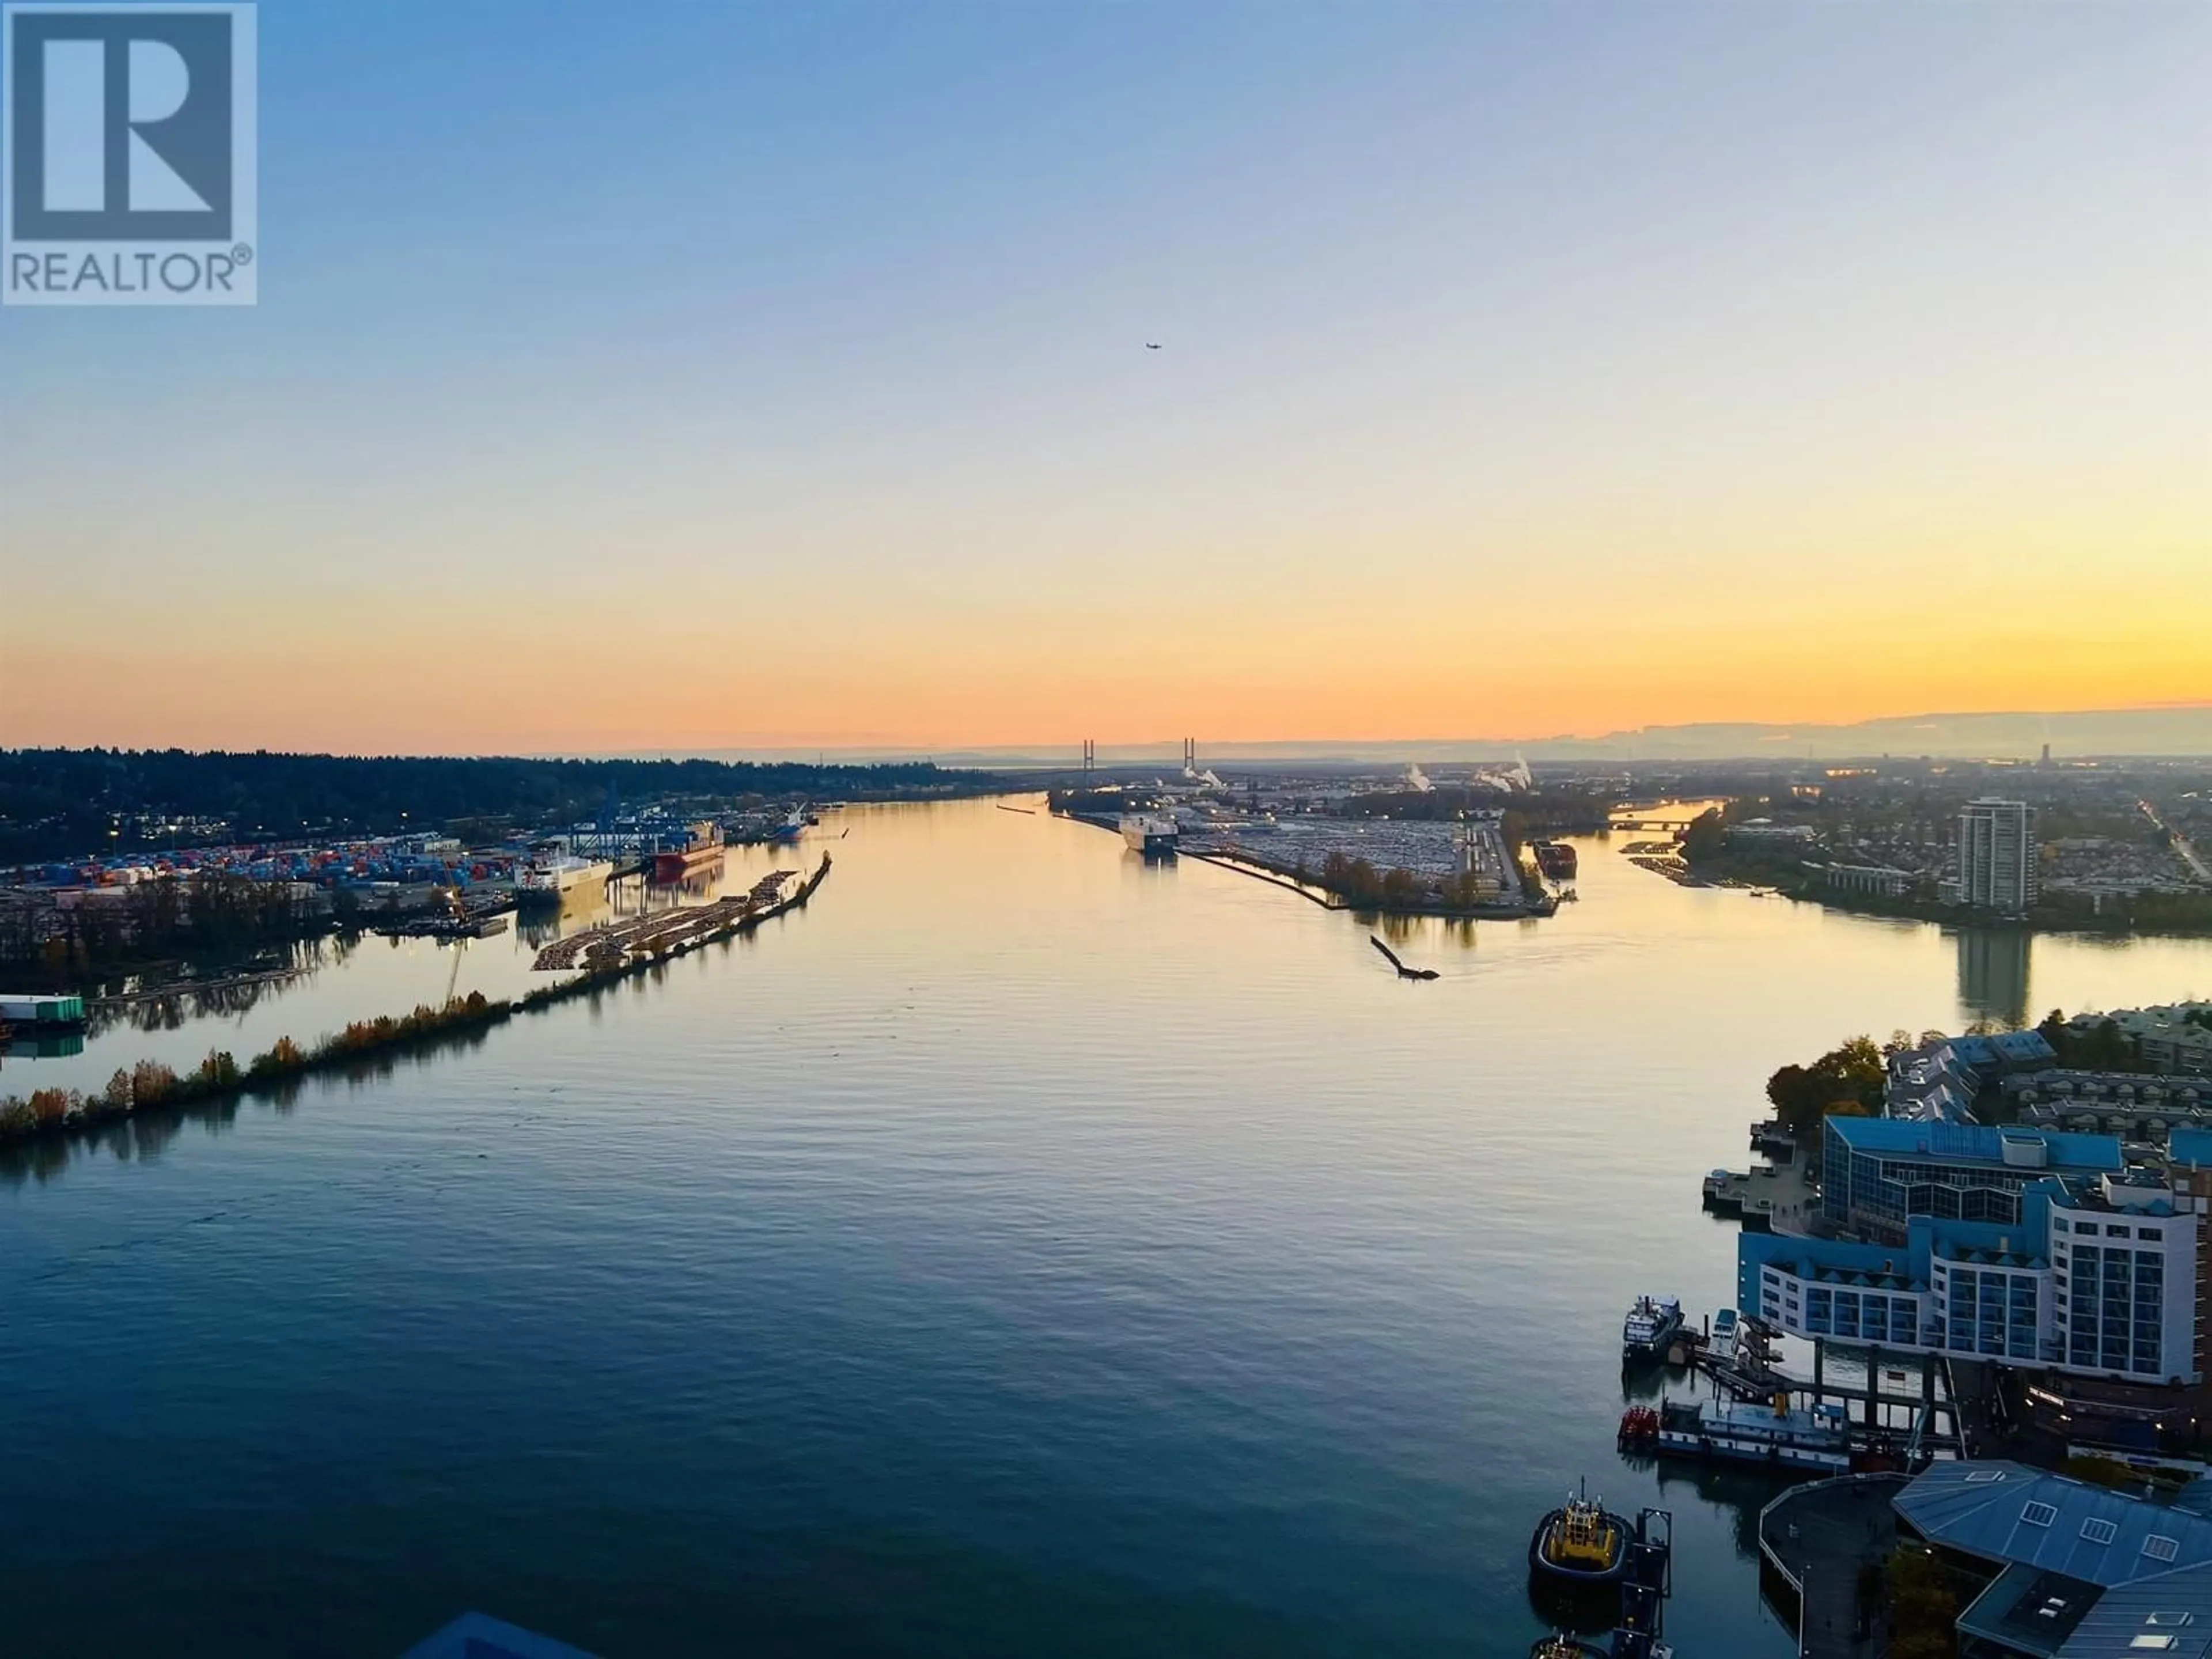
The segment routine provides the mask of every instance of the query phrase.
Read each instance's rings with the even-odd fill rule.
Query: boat
[[[771,830],[769,838],[772,842],[781,844],[795,843],[799,838],[803,830],[810,822],[803,804],[793,807],[785,818]]]
[[[709,821],[690,825],[681,845],[661,848],[653,854],[652,872],[655,883],[672,884],[680,882],[710,864],[720,860],[723,854],[721,826]]]
[[[1126,813],[1120,818],[1121,831],[1127,846],[1149,858],[1172,856],[1179,845],[1180,824],[1170,816],[1145,813]]]
[[[1666,1401],[1655,1414],[1647,1407],[1634,1408],[1621,1420],[1621,1442],[1665,1455],[1741,1462],[1827,1474],[1848,1474],[1853,1464],[1845,1409],[1839,1403],[1793,1409],[1787,1393],[1778,1393],[1768,1401],[1741,1402]]]
[[[1529,1659],[1605,1659],[1605,1650],[1577,1639],[1562,1632],[1539,1639],[1530,1649]]]
[[[1626,1519],[1604,1509],[1601,1500],[1589,1498],[1585,1489],[1571,1494],[1562,1506],[1547,1512],[1534,1530],[1528,1551],[1531,1573],[1536,1580],[1573,1588],[1604,1587],[1617,1584],[1626,1570],[1632,1528]]]
[[[1531,843],[1540,871],[1546,878],[1557,882],[1573,881],[1578,870],[1578,855],[1573,847],[1558,842],[1540,841]]]
[[[1624,1321],[1622,1341],[1624,1361],[1662,1358],[1674,1339],[1683,1328],[1684,1320],[1678,1297],[1643,1296],[1632,1304]]]
[[[539,848],[518,866],[515,877],[516,895],[521,900],[558,901],[581,885],[603,884],[614,870],[611,861],[581,858],[554,849]]]

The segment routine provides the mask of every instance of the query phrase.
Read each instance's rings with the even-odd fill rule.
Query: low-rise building
[[[2056,1063],[2056,1053],[2039,1031],[2022,1030],[1946,1037],[1890,1054],[1885,1086],[1885,1116],[1924,1122],[1975,1123],[1978,1120],[1976,1101],[1993,1085],[2014,1085],[2021,1078],[2039,1076]]]
[[[2183,1509],[2008,1461],[1938,1462],[1905,1486],[1891,1503],[1901,1534],[1921,1540],[1948,1564],[1980,1581],[1978,1591],[1956,1621],[1960,1652],[1986,1659],[2131,1659],[2154,1654],[2170,1659],[2204,1659],[2212,1650],[2212,1520]]]
[[[1888,866],[1876,865],[1828,864],[1821,868],[1821,879],[1826,885],[1835,890],[1899,899],[1910,894],[1917,879],[1908,872]]]
[[[1727,826],[1723,832],[1725,839],[1750,843],[1810,845],[1818,840],[1819,832],[1814,825],[1802,823],[1781,823],[1762,816]]]
[[[2110,1022],[2128,1040],[2144,1063],[2160,1073],[2212,1076],[2212,1002],[2187,1001],[2104,1012],[2085,1012],[2074,1015],[2066,1024],[2075,1035],[2087,1037]]]

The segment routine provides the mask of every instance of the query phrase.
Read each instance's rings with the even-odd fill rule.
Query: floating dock
[[[538,971],[617,966],[640,959],[668,956],[752,927],[805,902],[827,875],[831,862],[826,854],[814,875],[792,890],[798,872],[780,869],[760,879],[748,893],[701,905],[678,906],[628,920],[603,925],[551,943],[540,951],[532,966]]]
[[[1816,1407],[1834,1401],[1841,1405],[1855,1468],[1921,1468],[1938,1452],[1965,1456],[1962,1414],[1948,1364],[1941,1364],[1945,1385],[1938,1388],[1939,1357],[1918,1352],[1896,1353],[1871,1344],[1832,1343],[1829,1339],[1812,1338],[1813,1370],[1809,1379],[1784,1372],[1775,1362],[1771,1347],[1771,1333],[1763,1322],[1746,1317],[1741,1322],[1743,1338],[1723,1352],[1722,1346],[1690,1329],[1677,1334],[1666,1358],[1710,1381],[1715,1394],[1741,1402],[1771,1401],[1786,1395]],[[1863,1384],[1837,1377],[1827,1366],[1832,1346],[1863,1369]],[[1917,1388],[1911,1388],[1910,1364],[1919,1368]],[[1908,1392],[1883,1386],[1892,1381],[1905,1384]]]

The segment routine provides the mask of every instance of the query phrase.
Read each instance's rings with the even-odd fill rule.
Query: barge
[[[1540,872],[1546,879],[1556,882],[1571,882],[1576,878],[1578,870],[1578,857],[1575,848],[1564,843],[1548,841],[1539,841],[1531,843]]]

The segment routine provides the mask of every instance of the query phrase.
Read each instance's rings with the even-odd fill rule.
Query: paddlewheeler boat
[[[1607,1588],[1617,1585],[1626,1570],[1633,1527],[1626,1519],[1604,1509],[1601,1501],[1589,1498],[1585,1490],[1571,1495],[1564,1505],[1547,1513],[1536,1527],[1528,1550],[1532,1577],[1538,1581],[1574,1589]]]
[[[1618,1437],[1624,1449],[1724,1462],[1748,1462],[1826,1475],[1845,1474],[1854,1467],[1850,1437],[1843,1407],[1833,1404],[1792,1409],[1787,1393],[1778,1393],[1768,1402],[1664,1401],[1656,1411],[1646,1407],[1632,1407],[1622,1418]]]

